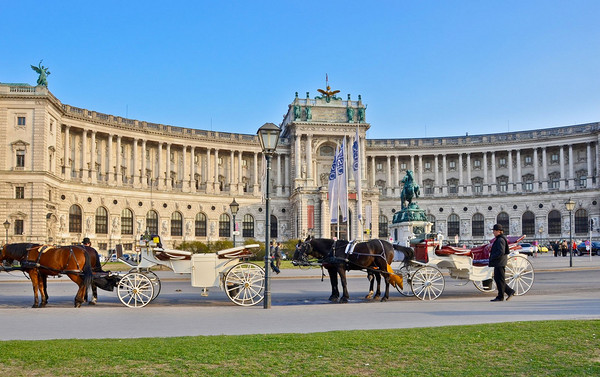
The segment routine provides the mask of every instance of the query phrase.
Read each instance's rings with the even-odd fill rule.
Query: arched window
[[[459,216],[455,214],[451,214],[448,218],[448,237],[453,237],[457,235],[460,236],[460,220]]]
[[[548,234],[553,235],[560,235],[561,233],[561,215],[560,211],[556,210],[553,210],[549,212],[548,217]]]
[[[476,237],[480,237],[484,236],[484,217],[481,213],[477,213],[473,215],[472,220],[472,236]]]
[[[133,213],[130,209],[126,208],[122,210],[121,215],[121,233],[123,234],[132,235],[133,233],[133,225],[134,221],[133,217]]]
[[[273,238],[277,238],[278,236],[278,220],[276,216],[274,215],[270,215],[270,237]]]
[[[171,220],[171,236],[182,236],[183,224],[183,218],[180,212],[176,211],[172,213]]]
[[[230,218],[228,214],[224,213],[220,215],[219,222],[219,237],[230,237],[231,227]]]
[[[431,223],[432,223],[431,232],[432,233],[436,233],[436,219],[434,215],[430,214],[428,214],[427,217],[427,221]]]
[[[254,237],[254,218],[251,214],[246,214],[243,219],[242,228],[243,234],[242,232],[243,237],[250,237],[250,238]]]
[[[146,219],[146,227],[148,231],[151,235],[158,235],[158,215],[156,211],[152,210],[151,210],[147,212]]]
[[[587,234],[589,229],[589,223],[587,211],[584,209],[580,209],[575,212],[574,219],[574,230],[576,234]]]
[[[509,215],[505,212],[500,212],[497,216],[496,223],[501,225],[506,233],[507,234],[509,233],[510,225]]]
[[[204,213],[200,212],[196,214],[195,221],[195,236],[198,237],[206,237],[207,235],[207,221],[206,216]]]
[[[379,216],[379,227],[378,238],[382,238],[387,239],[389,230],[388,227],[388,219],[385,215],[381,214]]]
[[[105,207],[98,207],[95,213],[95,232],[98,234],[107,234],[108,232],[108,213]]]
[[[69,232],[74,233],[81,233],[82,231],[82,213],[81,208],[77,205],[75,204],[70,207],[69,214]]]
[[[535,237],[535,215],[530,211],[526,211],[522,216],[522,235],[526,235],[531,237]]]

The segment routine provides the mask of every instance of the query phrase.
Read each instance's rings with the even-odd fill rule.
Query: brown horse
[[[332,288],[332,293],[328,300],[346,303],[349,297],[347,287],[346,270],[365,270],[383,275],[386,286],[385,294],[380,301],[387,301],[389,297],[389,287],[391,280],[396,284],[401,284],[401,277],[394,274],[389,267],[394,258],[394,250],[404,253],[407,258],[412,258],[413,253],[411,248],[407,248],[377,239],[357,243],[351,248],[348,241],[308,237],[306,241],[299,245],[293,257],[294,261],[306,262],[310,256],[317,258],[328,271]],[[337,278],[339,274],[343,290],[343,294],[340,299],[339,295],[338,282]]]
[[[34,303],[33,307],[44,307],[47,303],[46,278],[50,275],[52,276],[62,274],[66,275],[79,286],[79,288],[74,300],[74,306],[79,308],[84,300],[86,294],[87,288],[91,286],[93,276],[92,267],[89,255],[83,247],[79,246],[49,246],[29,244],[8,244],[3,247],[0,261],[7,261],[11,262],[15,260],[19,261],[23,271],[29,273],[34,291]],[[38,299],[38,290],[40,294],[41,302]]]

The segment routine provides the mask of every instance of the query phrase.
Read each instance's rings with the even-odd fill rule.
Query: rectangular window
[[[473,187],[474,193],[479,194],[481,194],[483,192],[482,188],[482,184],[480,183],[475,183]]]
[[[16,167],[19,168],[24,168],[25,166],[25,151],[21,150],[18,150],[16,153]]]
[[[21,116],[17,117],[17,125],[21,126],[25,126],[26,124],[26,118],[24,116]]]
[[[550,188],[553,189],[559,189],[560,185],[560,180],[557,178],[552,178],[550,182]]]
[[[526,181],[524,184],[524,191],[533,191],[533,182],[531,181]]]
[[[458,187],[456,185],[452,184],[450,185],[449,186],[449,193],[452,194],[457,194],[458,192]]]
[[[401,163],[400,166],[402,170],[406,170],[407,168],[407,164],[405,163]]]
[[[24,231],[24,221],[21,219],[16,219],[15,222],[14,229],[15,235],[23,235]]]
[[[429,185],[425,186],[425,194],[428,195],[432,195],[434,192],[433,187],[434,186]]]
[[[476,169],[480,169],[482,164],[481,165],[481,160],[477,159],[475,159],[473,163],[474,168]]]
[[[502,192],[507,192],[508,186],[507,182],[500,182],[498,188],[499,186],[499,191]]]
[[[424,169],[428,171],[431,171],[431,162],[425,162],[424,167],[425,165]]]
[[[525,156],[524,161],[525,166],[528,166],[532,165],[532,157],[530,156]]]
[[[553,153],[551,156],[551,163],[555,164],[559,163],[559,154],[557,153]]]
[[[456,169],[456,161],[449,161],[449,169],[454,170]]]
[[[499,167],[503,167],[502,168],[506,167],[507,163],[506,162],[506,158],[502,157],[500,159],[499,157],[498,163]]]
[[[376,170],[379,171],[383,171],[383,164],[379,162],[377,163],[376,164]]]
[[[19,186],[15,188],[15,198],[18,199],[24,199],[24,187],[20,186]]]
[[[580,176],[579,179],[579,187],[586,187],[587,183],[587,177],[585,176]]]

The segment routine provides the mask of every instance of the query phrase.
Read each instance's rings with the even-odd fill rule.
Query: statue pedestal
[[[426,215],[424,210],[420,209],[416,203],[410,203],[407,207],[398,212],[394,215],[392,223],[389,227],[394,242],[406,246],[410,246],[410,240],[416,238],[423,237],[431,231],[432,223],[428,222]]]

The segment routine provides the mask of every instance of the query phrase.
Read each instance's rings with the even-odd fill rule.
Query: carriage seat
[[[157,248],[153,249],[155,255],[157,259],[164,261],[173,260],[191,260],[192,252],[181,250],[169,249]]]
[[[436,255],[441,256],[457,255],[473,257],[470,249],[463,248],[451,246],[446,245],[448,246],[445,246],[441,249],[436,249],[435,252]]]
[[[220,250],[216,253],[219,259],[232,259],[245,257],[249,257],[254,255],[254,251],[251,249],[257,249],[261,246],[258,244],[251,244],[249,245],[240,246],[227,249]]]

